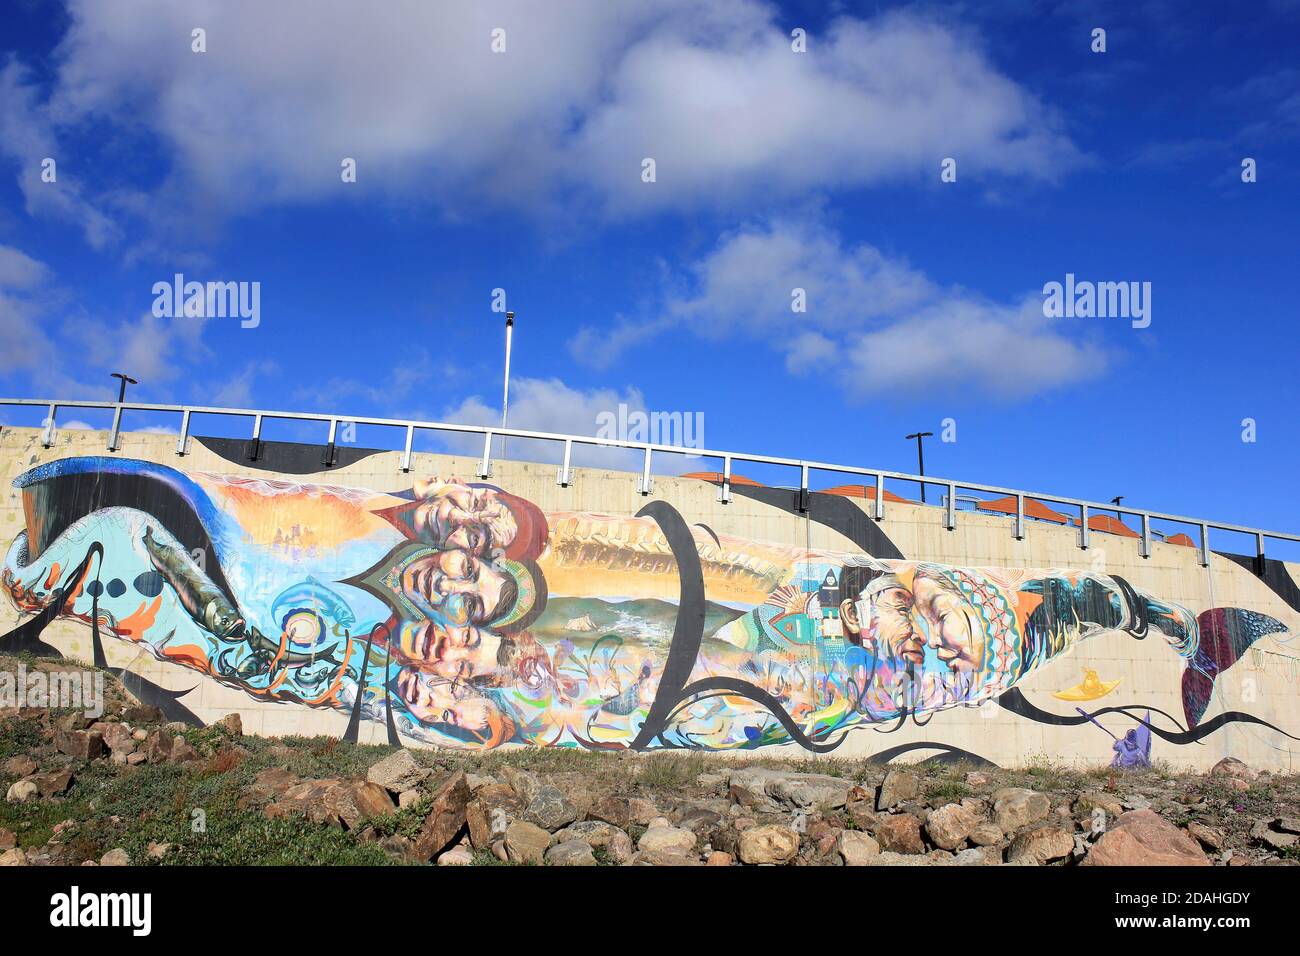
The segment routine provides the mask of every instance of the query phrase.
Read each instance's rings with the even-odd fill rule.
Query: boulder
[[[858,831],[845,830],[840,832],[836,847],[845,866],[857,866],[866,865],[867,861],[879,855],[880,847],[876,840],[869,835]]]
[[[216,722],[213,726],[221,729],[231,736],[238,737],[242,737],[243,733],[241,714],[234,712],[225,716]]]
[[[1190,836],[1197,840],[1206,848],[1216,850],[1222,850],[1224,846],[1225,834],[1221,829],[1209,826],[1198,821],[1192,821],[1187,826],[1187,831]]]
[[[1055,860],[1069,857],[1074,849],[1074,841],[1073,832],[1060,827],[1048,825],[1024,831],[1017,835],[1010,845],[1007,856],[1007,861],[1013,863],[1043,865]]]
[[[691,831],[670,826],[651,826],[642,834],[637,843],[638,850],[653,853],[685,854],[694,851],[696,836]]]
[[[367,781],[382,787],[391,792],[398,793],[415,789],[427,779],[431,772],[420,766],[409,750],[399,749],[376,763],[368,769],[366,777]]]
[[[95,759],[104,755],[105,751],[104,739],[102,734],[96,731],[84,730],[57,730],[55,736],[55,746],[61,752],[67,755],[88,760]]]
[[[10,786],[6,794],[6,801],[10,803],[26,803],[38,797],[40,792],[37,784],[29,778],[17,781]]]
[[[627,797],[607,796],[594,802],[587,815],[593,819],[607,822],[617,827],[625,829],[632,823],[631,809]]]
[[[734,863],[734,857],[729,853],[718,850],[710,852],[705,862],[706,866],[716,867],[721,866],[732,866]]]
[[[1028,789],[1018,788],[1004,788],[994,793],[994,822],[1007,834],[1047,819],[1051,810],[1051,803],[1047,796]]]
[[[590,844],[583,840],[574,838],[554,845],[545,852],[544,859],[548,865],[559,866],[596,866],[596,861]]]
[[[1116,818],[1125,811],[1119,798],[1114,795],[1098,791],[1085,791],[1076,798],[1072,806],[1073,813],[1078,818],[1085,821],[1093,818],[1096,810],[1101,809],[1109,818]]]
[[[1255,781],[1260,774],[1251,768],[1240,760],[1232,757],[1225,757],[1216,763],[1208,773],[1213,777],[1224,777],[1240,779],[1249,782]]]
[[[470,793],[465,773],[457,770],[440,788],[432,799],[430,810],[412,848],[413,857],[421,862],[428,861],[450,845],[467,823],[467,807],[470,800]]]
[[[918,817],[908,812],[881,817],[874,834],[881,850],[903,854],[920,854],[926,851],[921,835],[921,825]]]
[[[1081,866],[1209,866],[1210,862],[1197,842],[1173,824],[1165,820],[1150,809],[1126,811],[1089,850]]]
[[[509,826],[504,837],[504,847],[507,857],[510,862],[538,865],[543,864],[545,852],[552,842],[550,833],[536,825],[523,820],[514,820]]]
[[[178,734],[173,736],[168,759],[172,763],[181,764],[199,760],[200,756],[196,750],[186,738]]]
[[[473,854],[469,847],[459,844],[438,856],[436,862],[438,866],[466,866],[473,863]]]
[[[886,775],[881,785],[877,798],[877,810],[887,810],[905,801],[915,799],[920,791],[920,779],[916,773],[906,770],[890,770]]]
[[[946,850],[955,850],[965,842],[980,822],[979,818],[970,810],[958,804],[948,804],[928,814],[925,825],[926,833],[935,845]]]
[[[510,766],[502,768],[501,775],[525,806],[530,803],[542,785],[536,775],[528,771],[520,770]]]
[[[524,818],[550,832],[563,828],[577,819],[577,812],[558,788],[548,785],[539,787],[525,809]]]
[[[29,755],[21,754],[8,758],[0,769],[4,774],[18,778],[26,777],[36,772],[38,765]]]
[[[387,791],[383,787],[367,781],[349,780],[338,784],[325,793],[324,800],[326,808],[339,818],[348,829],[356,829],[363,821],[393,812],[394,804]]]
[[[739,858],[744,862],[751,865],[784,863],[794,858],[799,848],[799,834],[790,827],[777,824],[771,824],[747,829],[740,834],[738,845]]]
[[[985,821],[978,824],[969,835],[970,842],[976,846],[981,847],[995,846],[1003,840],[1004,834],[1001,828],[996,823]]]
[[[99,866],[130,866],[130,861],[129,855],[125,849],[121,848],[116,848],[109,851],[102,856],[99,862]]]
[[[23,850],[18,848],[13,848],[0,853],[0,866],[23,866],[27,865],[26,856]]]
[[[846,805],[852,785],[848,780],[821,774],[791,772],[759,767],[743,767],[731,771],[726,778],[731,799],[742,806],[765,809],[789,808],[803,810],[818,808],[838,808]]]
[[[160,723],[163,719],[163,713],[158,707],[151,705],[137,704],[126,707],[123,714],[125,720],[131,724],[153,724]]]
[[[12,849],[17,845],[15,832],[4,828],[0,828],[0,851]]]
[[[71,785],[73,778],[72,772],[67,769],[49,771],[32,775],[29,779],[36,784],[42,797],[48,798],[65,793]]]

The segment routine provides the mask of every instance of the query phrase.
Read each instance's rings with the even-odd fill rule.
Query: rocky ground
[[[73,712],[0,709],[0,865],[226,864],[649,865],[1276,865],[1300,862],[1300,777],[1263,774],[1228,758],[1208,773],[1081,771],[1038,762],[1018,770],[975,769],[952,765],[877,766],[865,761],[740,759],[685,753],[642,755],[557,749],[478,754],[353,746],[331,738],[244,738],[237,715],[201,731],[163,722],[158,710],[134,703],[112,681],[106,715],[95,722]]]

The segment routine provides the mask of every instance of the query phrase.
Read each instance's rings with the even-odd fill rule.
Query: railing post
[[[1200,523],[1200,539],[1199,550],[1200,566],[1209,568],[1209,531],[1207,523]]]
[[[1015,540],[1023,540],[1024,536],[1024,494],[1018,491],[1016,495],[1017,508],[1014,523],[1013,532]]]
[[[410,471],[414,429],[413,425],[408,424],[406,430],[404,448],[400,464],[400,470],[405,473]]]
[[[956,526],[956,484],[951,482],[948,484],[947,499],[947,504],[945,518],[945,526],[947,530],[955,530]]]
[[[480,462],[477,471],[477,478],[484,479],[491,477],[492,471],[491,451],[490,449],[493,433],[489,428],[485,433],[483,450]]]
[[[572,447],[572,439],[565,439],[564,444],[563,460],[557,475],[557,484],[561,487],[568,487],[571,481],[571,476],[570,467]]]
[[[335,462],[336,442],[337,418],[330,418],[327,446],[323,462],[324,467],[328,468],[333,466]]]
[[[1141,557],[1145,558],[1149,558],[1151,554],[1151,540],[1150,517],[1148,513],[1144,512],[1140,515],[1141,521],[1141,530],[1140,553]]]
[[[52,445],[54,434],[57,409],[57,404],[51,403],[48,408],[48,413],[45,427],[42,439],[42,444],[44,448],[48,448]]]
[[[121,419],[124,406],[120,403],[115,406],[108,451],[114,452],[118,449]]]
[[[809,481],[809,468],[807,464],[803,462],[800,469],[800,485],[798,506],[801,513],[807,513],[809,509],[810,498]]]
[[[639,493],[645,496],[650,494],[652,489],[651,468],[652,449],[648,444],[644,451],[644,457],[642,474],[638,482],[638,489]]]
[[[1081,505],[1079,547],[1086,551],[1089,547],[1090,539],[1089,516],[1089,506],[1086,504]]]
[[[248,456],[249,461],[257,461],[260,450],[260,435],[262,424],[262,413],[256,413],[254,417],[254,426]]]
[[[177,456],[184,456],[187,452],[187,448],[189,436],[190,421],[191,411],[187,408],[182,411],[182,421],[177,443],[176,452]]]
[[[731,502],[731,476],[732,460],[730,456],[724,456],[722,480],[718,495],[718,500],[725,505]]]
[[[1265,550],[1264,536],[1262,532],[1256,532],[1256,556],[1257,574],[1261,577],[1265,577],[1267,570],[1267,560]]]
[[[877,521],[884,520],[884,481],[882,473],[877,473],[875,485],[875,512],[874,516]]]

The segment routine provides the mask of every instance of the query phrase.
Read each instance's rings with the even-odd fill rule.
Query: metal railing
[[[1079,509],[1078,547],[1088,549],[1091,537],[1090,512],[1135,516],[1140,522],[1140,555],[1145,558],[1151,557],[1152,520],[1193,526],[1199,530],[1199,562],[1208,567],[1210,529],[1251,535],[1255,539],[1257,568],[1263,573],[1266,540],[1300,542],[1300,535],[1269,531],[1245,526],[1145,510],[1125,508],[1073,498],[942,478],[807,460],[527,430],[424,421],[247,409],[131,403],[0,398],[0,406],[43,407],[47,410],[42,438],[44,448],[52,445],[58,409],[105,409],[113,412],[108,451],[117,451],[125,411],[172,413],[180,416],[180,431],[175,452],[186,455],[193,415],[252,418],[249,459],[257,459],[265,420],[311,421],[329,424],[323,467],[334,465],[338,423],[404,428],[405,440],[399,467],[402,472],[410,471],[414,436],[417,431],[448,432],[483,436],[483,448],[476,474],[481,480],[492,476],[492,440],[498,437],[528,439],[563,443],[563,460],[557,472],[556,484],[566,488],[572,481],[572,452],[574,445],[642,451],[644,458],[635,489],[644,496],[652,493],[652,455],[660,453],[719,459],[724,463],[717,500],[725,504],[732,500],[732,464],[737,461],[789,467],[799,472],[799,511],[808,511],[810,471],[870,477],[875,480],[871,515],[877,520],[885,518],[885,480],[910,482],[944,487],[944,527],[956,529],[958,490],[1014,497],[1017,505],[1012,526],[1016,540],[1025,538],[1025,498]]]

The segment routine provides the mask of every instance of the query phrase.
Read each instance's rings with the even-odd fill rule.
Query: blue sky
[[[115,368],[140,378],[135,399],[482,422],[499,414],[503,322],[490,308],[498,287],[518,314],[510,419],[515,426],[595,434],[598,414],[618,406],[704,414],[706,445],[912,471],[916,452],[903,435],[955,419],[957,441],[927,445],[929,473],[1027,488],[1291,531],[1297,528],[1293,489],[1299,451],[1295,286],[1300,200],[1300,4],[1051,3],[779,4],[754,2],[388,3],[383,18],[345,3],[11,2],[0,38],[0,394],[25,397],[113,398]],[[260,282],[260,324],[152,316],[153,285],[180,271],[187,279]],[[1070,273],[1082,280],[1151,282],[1151,320],[1043,317],[1042,287]],[[356,159],[357,182],[341,181],[342,158]],[[57,182],[41,182],[43,159],[56,159]],[[943,159],[956,159],[956,182],[940,182]],[[1245,157],[1257,161],[1257,182],[1240,181]],[[792,289],[805,289],[808,310],[792,312]],[[192,52],[193,28],[206,30],[206,53]],[[1096,27],[1106,29],[1106,53],[1090,50]],[[794,29],[807,31],[806,52],[791,50]],[[643,158],[655,159],[655,182],[642,182]],[[1256,442],[1242,442],[1244,418],[1256,421]],[[505,29],[505,52],[490,49],[495,28]]]

